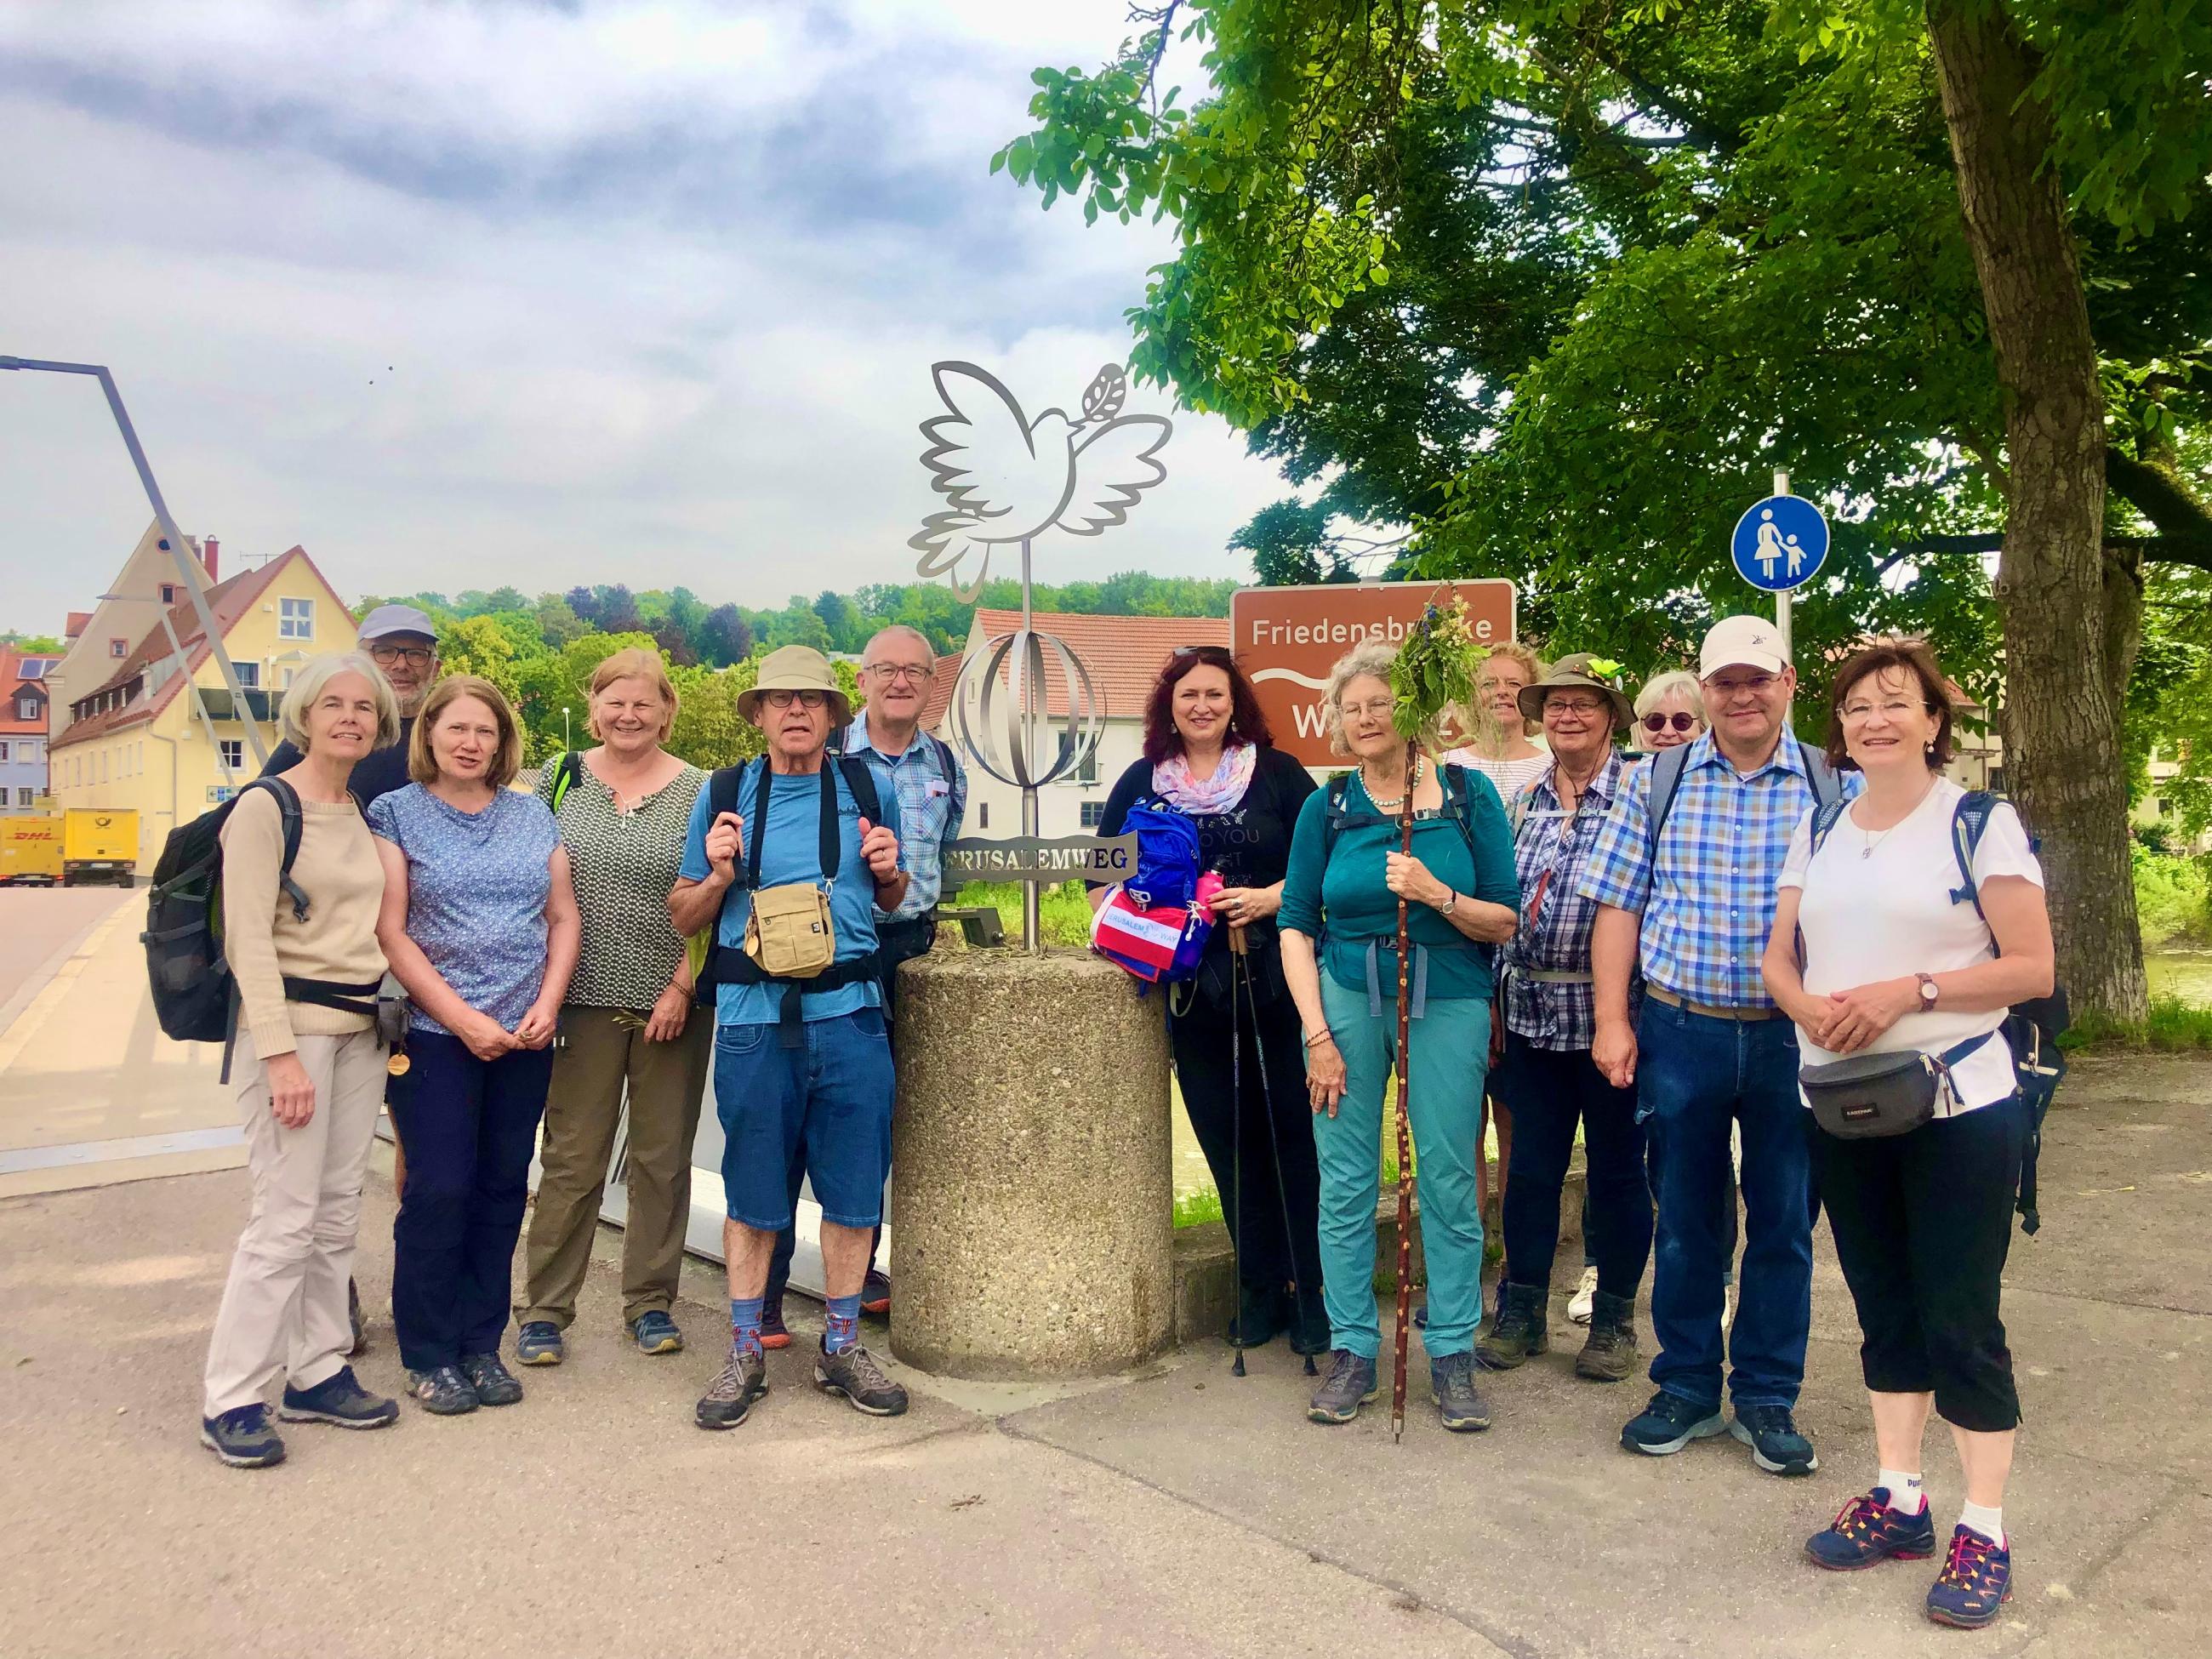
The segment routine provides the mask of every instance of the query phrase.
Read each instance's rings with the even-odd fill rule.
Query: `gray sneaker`
[[[702,1429],[727,1430],[744,1423],[752,1401],[769,1390],[763,1353],[757,1348],[741,1349],[732,1343],[726,1361],[696,1407],[695,1421]]]
[[[873,1416],[894,1416],[904,1413],[909,1406],[907,1390],[890,1379],[865,1346],[857,1343],[836,1354],[819,1349],[814,1373],[815,1385],[827,1392],[842,1394],[857,1411]]]
[[[518,1403],[525,1397],[522,1386],[495,1353],[463,1355],[459,1367],[474,1390],[481,1406],[497,1407]]]
[[[1474,1355],[1462,1352],[1431,1360],[1431,1396],[1439,1409],[1443,1428],[1453,1432],[1478,1432],[1490,1428],[1492,1421],[1490,1411],[1474,1381]]]
[[[1376,1361],[1341,1348],[1333,1351],[1330,1367],[1322,1383],[1311,1398],[1308,1412],[1310,1421],[1338,1425],[1353,1421],[1364,1404],[1375,1399],[1377,1392]]]

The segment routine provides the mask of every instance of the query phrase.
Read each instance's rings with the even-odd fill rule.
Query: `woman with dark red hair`
[[[1275,921],[1298,811],[1316,786],[1303,765],[1275,749],[1249,684],[1224,647],[1187,647],[1170,659],[1146,700],[1143,757],[1124,771],[1110,793],[1099,828],[1102,836],[1121,835],[1129,810],[1141,799],[1161,801],[1193,818],[1200,841],[1200,868],[1218,871],[1226,885],[1212,906],[1217,924],[1195,981],[1170,998],[1170,1047],[1185,1107],[1220,1194],[1242,1271],[1239,1310],[1228,1338],[1240,1346],[1259,1346],[1285,1328],[1297,1352],[1327,1352],[1331,1334],[1322,1302],[1316,1227],[1319,1180],[1307,1101],[1300,1018],[1283,981]],[[1231,930],[1244,933],[1251,996],[1231,998]],[[1243,1024],[1241,1095],[1232,1066],[1232,1018]]]

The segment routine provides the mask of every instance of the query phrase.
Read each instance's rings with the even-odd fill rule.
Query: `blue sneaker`
[[[1662,1389],[1656,1393],[1642,1413],[1625,1425],[1620,1435],[1622,1447],[1653,1455],[1668,1455],[1680,1451],[1693,1440],[1713,1437],[1726,1432],[1724,1421],[1717,1407],[1706,1407]]]
[[[1776,1405],[1739,1407],[1728,1427],[1730,1435],[1751,1448],[1754,1462],[1762,1470],[1787,1477],[1806,1475],[1819,1468],[1818,1459],[1810,1438],[1796,1430],[1790,1407]]]
[[[361,1386],[349,1365],[309,1389],[297,1390],[287,1385],[277,1413],[282,1420],[321,1422],[351,1429],[378,1429],[396,1422],[400,1411],[395,1400],[374,1395]]]
[[[679,1352],[684,1346],[681,1330],[665,1310],[653,1310],[641,1314],[630,1322],[629,1328],[640,1351],[649,1355]]]
[[[1806,1556],[1816,1565],[1830,1571],[1844,1571],[1862,1570],[1887,1559],[1923,1559],[1935,1553],[1935,1536],[1931,1512],[1924,1500],[1918,1514],[1906,1515],[1890,1507],[1888,1489],[1879,1486],[1848,1502],[1828,1528],[1807,1540]]]
[[[204,1419],[199,1440],[226,1465],[235,1468],[263,1468],[283,1462],[286,1454],[283,1441],[269,1423],[266,1405],[256,1403],[224,1412],[214,1419]]]
[[[550,1322],[532,1321],[522,1324],[519,1329],[515,1351],[518,1363],[533,1366],[549,1366],[562,1364],[565,1352],[563,1338],[559,1328]]]
[[[1995,1621],[2002,1603],[2010,1599],[2010,1559],[2008,1548],[2001,1547],[1962,1523],[1954,1528],[1947,1564],[1926,1597],[1926,1614],[1934,1622],[1960,1628],[1981,1628]]]

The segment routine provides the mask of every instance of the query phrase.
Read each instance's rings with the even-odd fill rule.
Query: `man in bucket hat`
[[[714,1092],[724,1134],[725,1248],[733,1333],[728,1359],[696,1408],[702,1428],[733,1429],[769,1386],[760,1334],[764,1294],[776,1234],[793,1220],[785,1176],[803,1143],[806,1173],[820,1205],[828,1322],[812,1378],[868,1415],[898,1415],[908,1400],[858,1340],[859,1305],[890,1158],[894,1072],[882,1008],[876,912],[895,912],[908,885],[899,847],[881,803],[897,801],[894,782],[879,759],[828,756],[828,738],[852,714],[822,653],[793,645],[769,653],[737,708],[767,739],[761,759],[717,773],[694,809],[669,913],[683,934],[717,926],[702,987],[713,986],[716,1006]],[[796,914],[803,922],[789,932],[769,923]],[[817,948],[826,960],[789,960]]]
[[[1797,679],[1773,622],[1738,615],[1718,621],[1703,641],[1699,671],[1711,729],[1692,744],[1663,751],[1631,773],[1591,855],[1579,890],[1600,907],[1590,939],[1595,1024],[1591,1058],[1617,1088],[1634,1087],[1650,1143],[1657,1224],[1650,1315],[1658,1352],[1650,1369],[1657,1392],[1621,1432],[1625,1448],[1659,1456],[1723,1431],[1747,1443],[1759,1468],[1797,1476],[1818,1468],[1814,1444],[1794,1424],[1808,1336],[1812,1257],[1810,1173],[1794,1028],[1765,993],[1760,965],[1774,916],[1776,880],[1797,823],[1839,789],[1820,751],[1796,740],[1787,720]],[[1741,1124],[1744,1249],[1737,1313],[1723,1344],[1723,1271],[1729,1252],[1726,1220],[1735,1207],[1729,1152],[1731,1124]],[[1632,1016],[1629,988],[1640,967],[1645,994]],[[1724,1371],[1735,1417],[1722,1417]]]

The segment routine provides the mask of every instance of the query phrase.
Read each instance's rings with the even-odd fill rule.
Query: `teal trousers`
[[[1410,1128],[1415,1148],[1421,1236],[1426,1263],[1429,1316],[1425,1345],[1431,1358],[1470,1351],[1481,1315],[1482,1223],[1477,1199],[1477,1141],[1489,1046],[1491,1005],[1486,1000],[1431,998],[1410,1029]],[[1395,1062],[1395,1000],[1385,1000],[1379,1017],[1370,1013],[1367,994],[1341,987],[1323,970],[1321,987],[1324,1012],[1346,1068],[1346,1090],[1334,1117],[1319,1112],[1312,1118],[1321,1182],[1319,1230],[1325,1301],[1335,1346],[1372,1358],[1379,1353],[1381,1336],[1374,1279],[1385,1085]]]

